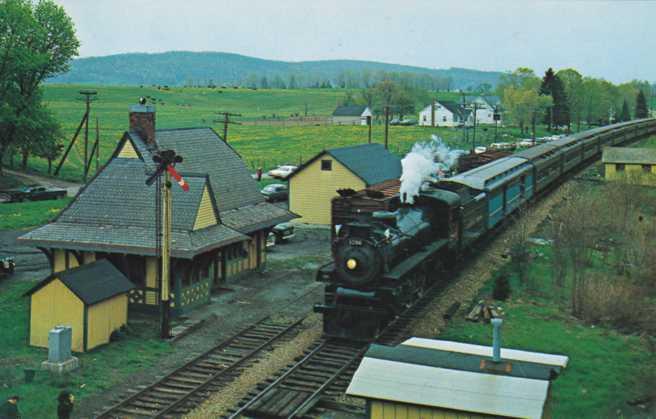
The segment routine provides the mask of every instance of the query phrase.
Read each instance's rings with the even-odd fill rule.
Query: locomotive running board
[[[448,239],[440,239],[427,246],[417,253],[399,264],[392,270],[384,275],[384,279],[392,281],[396,281],[403,277],[418,266],[428,258],[432,256],[448,244]]]

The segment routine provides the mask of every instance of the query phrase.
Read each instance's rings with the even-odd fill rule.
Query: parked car
[[[15,263],[13,259],[9,257],[0,257],[0,278],[13,274],[15,269]]]
[[[288,189],[287,185],[281,184],[270,184],[266,186],[261,190],[262,195],[264,195],[266,200],[270,202],[283,201],[288,200]]]
[[[280,244],[287,240],[292,239],[295,235],[294,228],[293,224],[289,223],[282,223],[273,227],[272,231],[268,234],[266,245],[267,247],[272,246],[276,244]]]
[[[40,186],[30,186],[25,187],[0,191],[0,195],[4,197],[4,202],[20,202],[28,200],[32,201],[45,200],[60,199],[67,196],[67,192],[65,189]]]
[[[283,179],[285,179],[291,175],[298,168],[297,166],[289,165],[281,165],[276,168],[269,171],[268,175],[274,178]]]

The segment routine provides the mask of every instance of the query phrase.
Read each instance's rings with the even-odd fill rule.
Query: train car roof
[[[501,177],[518,170],[529,163],[526,158],[511,156],[496,160],[487,164],[465,172],[444,180],[444,182],[452,182],[462,184],[474,189],[480,190],[484,190],[493,182]]]
[[[557,150],[559,147],[551,143],[546,143],[531,147],[519,152],[513,154],[513,157],[517,157],[524,158],[528,160],[533,160],[543,155],[543,154],[553,150]]]

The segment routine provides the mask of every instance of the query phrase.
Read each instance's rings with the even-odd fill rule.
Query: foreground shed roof
[[[541,418],[548,391],[549,381],[479,373],[391,361],[365,357],[356,372],[347,390],[348,395],[430,407],[435,407],[477,413],[518,418]]]
[[[614,163],[637,164],[656,164],[656,148],[640,148],[618,147],[605,147],[603,150],[603,154],[602,159],[603,163]]]
[[[30,295],[37,291],[55,279],[59,279],[68,288],[86,305],[92,305],[103,301],[118,295],[125,293],[134,288],[134,284],[107,260],[103,259],[97,261],[64,271],[55,273],[49,276],[25,293],[25,295]]]

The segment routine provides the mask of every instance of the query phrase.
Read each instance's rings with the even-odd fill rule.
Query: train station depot
[[[550,380],[554,379],[568,363],[568,357],[564,356],[500,348],[501,362],[493,362],[493,347],[447,341],[412,337],[396,347],[373,344],[366,353],[347,390],[347,395],[366,399],[368,418],[375,419],[393,417],[397,419],[424,418],[473,419],[499,417],[540,419],[545,416],[544,408],[549,394]]]
[[[71,349],[76,352],[84,352],[109,342],[112,333],[126,324],[128,315],[128,292],[135,287],[122,273],[106,260],[101,260],[52,274],[24,294],[30,298],[29,323],[29,342],[31,346],[48,347],[48,332],[56,326],[70,326],[72,330]]]
[[[155,129],[155,107],[151,105],[133,105],[130,109],[129,117],[130,129],[124,133],[108,163],[86,184],[55,220],[20,237],[18,243],[39,248],[49,259],[53,273],[103,259],[107,260],[136,285],[129,293],[129,308],[158,314],[161,301],[158,268],[161,264],[157,241],[157,185],[146,186],[147,177],[157,168],[152,158],[158,150],[173,150],[185,160],[175,166],[190,187],[188,192],[174,188],[172,194],[172,225],[170,301],[173,315],[179,316],[210,300],[212,290],[220,288],[228,278],[261,268],[266,262],[266,238],[272,227],[295,217],[289,211],[266,202],[245,164],[235,150],[210,128]]]

